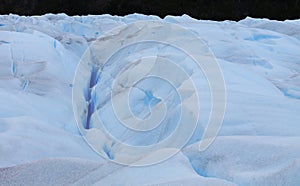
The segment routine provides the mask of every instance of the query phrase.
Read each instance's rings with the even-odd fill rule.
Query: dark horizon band
[[[257,0],[228,0],[224,1],[218,0],[215,1],[201,0],[138,0],[134,1],[130,0],[60,0],[4,0],[0,2],[0,14],[10,14],[10,13],[22,15],[42,15],[48,13],[65,13],[69,15],[107,14],[123,16],[134,13],[139,13],[149,15],[156,15],[162,18],[168,15],[177,15],[187,14],[193,18],[214,20],[218,21],[223,20],[241,20],[248,16],[256,18],[266,18],[279,20],[294,19],[300,19],[300,0],[283,1],[277,0],[267,0],[263,1]]]

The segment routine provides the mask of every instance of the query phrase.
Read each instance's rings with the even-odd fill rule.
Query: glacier
[[[156,16],[133,14],[122,17],[107,15],[69,16],[62,14],[50,14],[26,17],[12,14],[0,16],[0,174],[0,185],[66,185],[197,185],[300,185],[300,28],[300,20],[279,21],[264,19],[247,18],[238,22],[232,21],[219,22],[193,19],[187,15],[179,16],[168,16],[163,19]],[[151,42],[133,45],[117,52],[104,68],[104,73],[99,74],[99,69],[77,68],[80,62],[93,42],[115,29],[139,22],[140,21],[152,21],[180,26],[202,39],[203,44],[209,48],[220,68],[226,89],[226,108],[223,123],[215,139],[209,147],[203,151],[199,151],[199,146],[203,141],[202,136],[205,132],[212,107],[212,97],[205,74],[194,65],[190,58],[175,48]],[[175,123],[179,120],[180,106],[184,105],[189,109],[199,109],[200,116],[192,136],[176,154],[168,159],[157,164],[139,167],[116,164],[106,159],[129,158],[121,156],[125,153],[118,149],[114,140],[109,141],[103,140],[98,152],[108,158],[101,156],[87,144],[84,135],[89,136],[92,141],[98,134],[96,128],[102,127],[116,138],[128,145],[141,147],[157,143],[176,131]],[[112,114],[114,109],[110,99],[113,83],[116,76],[121,75],[116,84],[117,90],[124,90],[120,86],[134,81],[136,77],[147,73],[152,67],[154,72],[167,73],[175,82],[174,86],[160,78],[142,79],[128,94],[128,105],[131,113],[136,116],[136,121],[151,119],[155,110],[171,109],[165,114],[166,120],[161,121],[162,125],[155,130],[141,133],[128,130],[125,125],[118,123],[118,118]],[[140,59],[152,60],[143,56],[162,56],[176,62],[186,73],[186,77],[179,71],[161,66],[151,67],[151,63],[129,63]],[[194,95],[189,91],[182,91],[182,95],[175,91],[185,80],[190,78],[196,83],[199,105],[195,108]],[[74,117],[73,104],[74,91],[79,98]],[[194,122],[196,116],[188,115],[184,121],[187,123]],[[192,41],[183,43],[193,49],[197,46]],[[94,122],[96,117],[102,118],[103,127]],[[170,37],[176,41],[185,36],[179,35]],[[171,33],[162,33],[161,38],[166,38]],[[125,94],[118,98],[117,104],[124,99]],[[102,141],[97,138],[94,143],[98,145]],[[155,117],[150,123],[158,123]],[[130,71],[121,71],[126,66]],[[81,78],[73,80],[79,74]],[[152,34],[146,30],[145,34]]]

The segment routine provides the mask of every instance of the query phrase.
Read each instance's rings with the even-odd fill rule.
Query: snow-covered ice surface
[[[63,185],[67,184],[82,185],[251,185],[300,185],[300,20],[280,22],[263,19],[247,18],[238,22],[228,21],[221,22],[196,20],[185,15],[180,17],[167,16],[164,20],[157,17],[136,14],[120,17],[107,15],[93,16],[78,16],[70,17],[63,14],[55,15],[50,14],[42,16],[23,17],[15,15],[0,15],[0,185]],[[208,87],[200,73],[194,77],[201,84],[197,88],[201,94],[201,117],[194,135],[180,153],[159,164],[143,167],[133,167],[117,165],[106,160],[93,151],[84,140],[75,122],[72,105],[72,96],[73,80],[78,63],[85,50],[96,38],[117,27],[141,20],[153,20],[176,24],[188,29],[204,40],[215,56],[224,76],[227,100],[226,111],[222,127],[215,141],[203,153],[198,150],[198,144],[208,119],[211,104],[205,101],[210,99],[210,94],[203,90]],[[122,135],[124,131],[112,124],[116,120],[110,115],[111,107],[102,99],[100,114],[112,134],[123,137],[126,142],[132,145],[147,145],[170,134],[173,129],[150,133],[144,136],[130,134],[131,138]],[[137,90],[132,92],[131,103],[132,111],[142,119],[150,114],[145,105],[155,106],[160,100],[147,91],[145,95]],[[160,50],[160,46],[148,45],[117,53],[116,61],[133,51],[137,52],[141,55],[155,55],[159,53],[185,60],[181,54],[168,49]],[[103,76],[96,88],[98,95],[107,96],[108,89],[107,82],[111,81],[110,77]],[[173,88],[165,86],[158,86],[154,82],[144,83],[164,95]],[[104,150],[113,159],[115,149],[105,146]],[[173,99],[169,106],[176,109],[181,100]],[[110,65],[107,69],[113,73],[118,72],[118,65]],[[194,68],[187,63],[187,70]],[[141,98],[142,102],[136,101],[135,97]]]

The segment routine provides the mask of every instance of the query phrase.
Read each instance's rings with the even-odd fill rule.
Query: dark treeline
[[[6,14],[13,13],[23,15],[41,15],[47,13],[65,13],[69,15],[105,14],[120,15],[126,15],[132,13],[139,13],[157,15],[161,17],[168,15],[178,15],[187,14],[195,18],[201,19],[220,20],[224,20],[228,19],[233,20],[239,20],[244,18],[247,16],[263,18],[262,17],[279,20],[292,19],[300,19],[300,0],[293,0],[289,1],[279,0],[200,0],[85,0],[2,0],[0,3],[0,14]]]

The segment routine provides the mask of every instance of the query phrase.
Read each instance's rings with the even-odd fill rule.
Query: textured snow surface
[[[180,17],[167,16],[164,20],[154,16],[134,14],[123,17],[106,15],[94,16],[76,16],[72,17],[62,14],[54,15],[50,14],[42,16],[23,17],[15,15],[0,15],[0,185],[132,185],[300,185],[300,20],[282,22],[263,19],[247,18],[238,22],[228,21],[220,22],[197,20],[185,15]],[[227,103],[224,121],[217,138],[208,149],[202,152],[198,151],[198,144],[206,124],[211,106],[209,92],[201,91],[208,89],[202,74],[192,74],[200,86],[196,88],[201,92],[201,117],[194,135],[180,153],[168,160],[156,165],[141,167],[132,167],[117,165],[106,160],[93,151],[81,136],[74,118],[72,106],[72,96],[73,80],[77,64],[87,47],[98,37],[114,28],[141,20],[154,20],[176,24],[188,29],[204,40],[215,56],[224,76],[226,88]],[[136,90],[132,92],[130,106],[135,114],[142,118],[149,116],[149,108],[161,101],[155,96],[157,92],[166,95],[173,88],[166,86],[158,86],[158,82],[150,81],[143,84],[158,92]],[[104,98],[100,114],[112,134],[123,138],[130,145],[148,145],[172,132],[172,127],[168,130],[150,133],[144,136],[130,134],[130,138],[123,136],[124,130],[113,125],[115,118],[110,114],[111,110]],[[122,58],[129,52],[138,52],[140,56],[160,53],[184,60],[184,56],[172,50],[159,50],[159,46],[148,45],[144,48],[140,46],[127,51],[119,52],[117,57]],[[107,84],[118,70],[118,65],[113,64],[107,68],[111,73],[102,77],[97,86],[96,93],[105,97],[109,91]],[[112,159],[115,151],[107,146],[103,149]],[[176,109],[180,101],[175,99],[169,102],[169,106]],[[192,71],[193,67],[187,63],[186,68]]]

